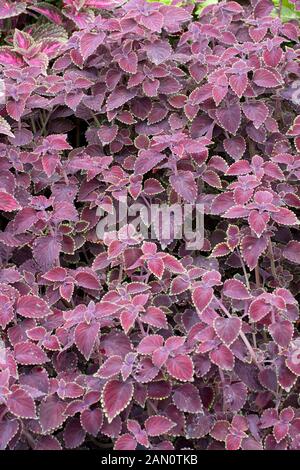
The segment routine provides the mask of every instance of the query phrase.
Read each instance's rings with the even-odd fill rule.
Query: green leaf
[[[146,0],[151,3],[152,3],[156,2],[157,4],[157,2],[162,3],[169,5],[172,3],[172,0]]]
[[[220,1],[218,0],[205,0],[199,5],[198,6],[196,12],[197,15],[200,15],[204,8],[205,8],[211,5],[216,4]]]
[[[293,20],[299,20],[300,18],[300,12],[295,10],[295,6],[287,0],[282,0],[282,3],[280,17],[283,22],[287,22]],[[273,0],[273,3],[275,7],[272,13],[273,18],[274,17],[278,16],[279,12],[279,8],[280,2],[279,0]]]

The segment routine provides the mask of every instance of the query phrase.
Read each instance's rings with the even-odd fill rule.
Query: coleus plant
[[[269,0],[209,2],[208,6],[179,2],[63,0],[61,9],[43,1],[6,1],[0,5],[0,22],[7,42],[0,47],[0,71],[5,97],[0,107],[0,201],[1,221],[0,244],[0,449],[49,449],[92,448],[110,445],[114,449],[300,449],[299,381],[300,367],[299,311],[297,301],[300,286],[299,183],[300,120],[298,103],[292,95],[300,76],[298,22],[280,22]],[[153,204],[203,204],[205,215],[205,234],[202,249],[186,250],[185,239],[147,239],[130,221],[115,231],[107,229],[101,238],[97,228],[125,196],[129,207],[138,202],[149,208]]]

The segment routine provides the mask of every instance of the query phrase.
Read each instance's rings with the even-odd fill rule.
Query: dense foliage
[[[225,1],[209,5],[196,16],[194,2],[148,3],[143,0],[63,0],[58,8],[48,2],[4,0],[0,7],[1,40],[0,75],[7,95],[0,109],[0,334],[0,449],[43,449],[111,447],[118,449],[300,449],[299,377],[300,373],[300,342],[297,298],[300,288],[300,236],[297,215],[300,205],[300,131],[299,102],[300,66],[299,29],[297,21],[281,22],[270,0]],[[201,250],[187,251],[184,239],[144,239],[131,223],[98,239],[97,226],[104,214],[110,214],[124,196],[130,206],[138,200],[148,207],[155,203],[203,204],[205,209],[205,239]]]

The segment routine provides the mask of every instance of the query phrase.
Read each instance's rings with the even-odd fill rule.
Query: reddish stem
[[[240,336],[246,347],[253,361],[257,366],[260,369],[258,370],[262,370],[262,366],[260,365],[258,361],[254,350],[253,349],[246,336],[241,330],[240,332]],[[215,298],[215,299],[220,307],[226,315],[228,318],[232,318],[232,315],[230,313],[220,300],[216,297]]]

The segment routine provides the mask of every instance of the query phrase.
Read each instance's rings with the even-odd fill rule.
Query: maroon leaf
[[[190,384],[184,384],[176,387],[175,391],[173,395],[173,402],[177,408],[181,411],[191,413],[201,413],[203,410],[202,400],[201,399],[198,390],[194,385]]]
[[[241,160],[237,162],[236,162],[231,165],[227,171],[227,175],[231,175],[229,176],[236,175],[241,175],[246,174],[251,172],[251,167],[248,161],[246,160]]]
[[[130,332],[129,331],[134,325],[138,315],[137,312],[128,310],[124,311],[122,311],[120,315],[120,320],[122,327],[125,332],[126,333]]]
[[[249,299],[250,297],[248,290],[242,282],[236,279],[227,279],[224,284],[223,291],[224,295],[231,298],[240,300]]]
[[[38,441],[35,447],[35,450],[52,450],[56,451],[58,450],[62,450],[62,447],[58,440],[53,436],[42,436]]]
[[[262,237],[259,238],[246,235],[242,240],[241,247],[242,251],[242,255],[246,263],[250,270],[254,269],[258,262],[259,257],[263,254],[267,247],[267,239]]]
[[[97,323],[88,324],[86,323],[79,323],[75,330],[75,342],[77,347],[87,360],[89,359],[94,347],[96,339],[98,335],[100,329],[100,325]]]
[[[248,392],[246,385],[242,382],[238,382],[229,384],[224,387],[224,405],[227,409],[233,411],[231,412],[236,412],[241,410],[244,406],[247,400]]]
[[[100,286],[100,284],[98,278],[94,273],[85,271],[81,271],[81,272],[76,273],[75,278],[77,282],[78,285],[85,288],[90,289],[98,290]]]
[[[172,50],[168,42],[163,41],[159,40],[156,40],[146,46],[146,52],[148,57],[154,64],[158,65],[166,61],[171,56]]]
[[[213,2],[196,15],[191,1],[68,0],[57,2],[3,0],[0,4],[0,25],[7,44],[0,47],[0,326],[0,448],[44,450],[83,449],[110,441],[115,450],[151,449],[157,451],[189,448],[243,450],[300,450],[300,421],[297,403],[300,351],[298,306],[300,247],[298,211],[300,207],[299,182],[300,123],[299,112],[299,29],[297,21],[282,21],[271,0]],[[200,212],[206,216],[201,248],[192,250],[179,222],[173,216],[169,234],[163,233],[159,206],[168,204],[174,216],[181,204],[194,229]],[[300,0],[290,0],[295,10],[300,8]]]
[[[49,359],[41,347],[31,342],[20,342],[15,345],[14,350],[16,360],[19,364],[28,365],[44,364],[44,363],[49,361]]]
[[[163,15],[157,11],[154,11],[147,15],[143,15],[140,20],[143,25],[144,26],[148,29],[154,32],[160,32],[163,25],[164,19]]]
[[[142,322],[148,324],[157,328],[168,328],[168,325],[165,313],[159,308],[153,306],[149,306],[151,307],[148,307],[146,313],[140,317]]]
[[[214,425],[211,431],[210,430],[210,435],[216,440],[225,442],[226,437],[228,433],[228,431],[230,424],[228,421],[222,420],[218,420]]]
[[[130,100],[135,96],[135,92],[128,90],[123,86],[119,86],[121,87],[115,89],[109,96],[107,100],[107,111],[111,111],[122,106],[124,104]]]
[[[4,295],[0,295],[0,326],[4,329],[9,322],[14,318],[14,313],[13,304],[10,300],[8,296]]]
[[[156,259],[152,259],[148,260],[147,265],[147,266],[151,273],[152,273],[157,277],[160,279],[162,278],[164,271],[164,263],[162,259],[160,258],[154,258]]]
[[[271,309],[270,305],[266,301],[264,297],[259,297],[252,302],[249,308],[249,316],[251,320],[256,322],[262,319],[269,313]]]
[[[81,423],[79,417],[71,417],[67,422],[65,427],[63,436],[66,448],[69,449],[73,449],[79,447],[83,442],[85,438],[85,432],[81,425]]]
[[[281,442],[288,434],[289,430],[289,425],[286,423],[279,422],[275,424],[273,430],[273,434],[277,443]]]
[[[81,415],[80,420],[82,428],[88,433],[96,437],[100,430],[103,423],[103,415],[102,411],[98,408],[97,408],[90,410],[91,409],[84,410]]]
[[[216,112],[216,116],[219,124],[223,128],[228,132],[235,135],[237,131],[239,128],[241,121],[241,111],[240,106],[239,104],[235,104],[225,108],[218,108]]]
[[[131,434],[127,433],[120,436],[116,441],[114,446],[114,450],[121,451],[131,450],[135,450],[137,446],[137,442],[136,440]]]
[[[191,439],[199,439],[203,437],[210,432],[213,426],[213,420],[212,416],[203,414],[195,414],[189,415],[186,421],[186,438]]]
[[[245,115],[249,120],[253,121],[254,126],[255,126],[258,130],[265,121],[269,114],[269,111],[267,106],[263,103],[254,102],[252,103],[244,103],[242,108]]]
[[[11,195],[2,190],[0,190],[0,210],[2,210],[6,212],[10,212],[21,209],[21,207],[18,203],[16,199]],[[0,132],[1,134],[1,130],[0,128]]]
[[[253,80],[255,84],[261,86],[261,87],[270,88],[275,87],[281,84],[281,81],[276,74],[264,68],[260,68],[255,71],[253,75]]]
[[[292,339],[294,331],[293,324],[286,320],[282,320],[277,322],[270,325],[268,329],[271,335],[274,340],[279,346],[283,348],[287,348],[289,345]]]
[[[225,439],[226,449],[232,451],[237,450],[240,448],[242,441],[243,438],[240,436],[232,434],[228,434]]]
[[[223,193],[218,195],[214,198],[214,199],[211,206],[211,213],[217,215],[224,213],[226,211],[234,205],[234,202],[233,193]]]
[[[184,200],[191,203],[194,202],[197,196],[197,187],[192,172],[188,171],[181,171],[174,175],[170,176],[170,182],[173,188],[179,195],[183,197]]]
[[[237,317],[227,318],[217,317],[214,321],[214,327],[215,331],[220,339],[228,346],[229,346],[236,340],[240,333],[242,325],[242,321]]]
[[[19,429],[19,424],[17,420],[3,420],[0,424],[0,450],[5,450],[10,441],[12,440],[17,433]]]
[[[120,356],[111,356],[103,363],[99,369],[96,374],[100,377],[103,378],[110,378],[117,374],[121,371],[123,360]]]
[[[192,294],[193,302],[197,309],[199,313],[200,313],[208,307],[213,298],[213,290],[212,288],[202,287],[197,287],[193,292]]]
[[[133,74],[137,73],[138,58],[135,52],[131,51],[126,55],[120,58],[118,62],[123,71]]]
[[[16,416],[20,418],[31,418],[36,419],[36,410],[34,401],[32,397],[24,390],[18,388],[11,393],[8,397],[6,405],[10,412]]]
[[[266,368],[262,370],[261,370],[258,377],[261,384],[266,388],[271,391],[276,392],[277,384],[277,379],[276,372],[271,368]]]
[[[246,149],[246,144],[244,138],[240,136],[235,136],[237,137],[227,138],[223,140],[223,144],[224,148],[229,155],[236,160],[239,160],[243,155]]]
[[[148,418],[145,422],[145,429],[148,435],[151,436],[159,436],[165,434],[167,434],[175,425],[176,424],[169,419],[169,418],[162,416],[153,416]]]
[[[283,256],[290,261],[294,263],[300,263],[300,242],[294,241],[289,241],[289,243],[283,247]]]
[[[244,74],[236,75],[232,75],[229,79],[229,83],[231,88],[238,97],[241,98],[244,94],[248,85],[248,81],[247,74],[243,73]]]
[[[249,215],[248,221],[251,228],[254,233],[259,237],[261,236],[266,229],[270,218],[269,214],[265,213],[260,213],[260,212],[256,210],[252,210]]]
[[[222,369],[227,370],[232,370],[234,366],[234,357],[231,351],[228,347],[224,345],[220,345],[220,346],[212,351],[210,351],[209,356],[212,362]]]
[[[175,357],[171,357],[167,359],[166,366],[168,373],[173,377],[181,381],[192,381],[194,372],[193,362],[189,356],[182,354],[180,354]]]
[[[44,236],[42,237],[36,238],[33,248],[33,254],[35,259],[38,263],[45,271],[49,270],[58,259],[61,248],[61,245],[57,238],[52,236]]]
[[[164,342],[163,337],[159,335],[148,335],[140,341],[137,350],[140,354],[152,354],[154,351],[162,346]]]
[[[281,208],[276,212],[272,213],[272,217],[277,223],[285,225],[298,225],[299,221],[294,213],[290,210],[286,208]]]
[[[80,48],[80,52],[84,60],[86,60],[89,56],[95,52],[98,47],[98,46],[102,44],[105,37],[105,34],[102,32],[97,34],[88,32],[81,36],[79,47]]]
[[[97,133],[101,142],[104,145],[108,144],[114,141],[117,135],[119,127],[116,125],[112,126],[101,126]]]
[[[16,309],[18,314],[28,318],[42,318],[48,316],[51,312],[46,302],[40,298],[36,296],[32,295],[27,295],[25,296],[21,296],[18,301]]]
[[[101,399],[104,412],[107,417],[109,423],[125,409],[126,409],[131,401],[133,394],[134,389],[132,383],[128,382],[122,382],[117,380],[113,380],[106,383],[102,391]]]
[[[161,154],[161,153],[150,150],[142,150],[139,155],[135,163],[135,173],[139,175],[142,175],[146,173],[156,166],[159,162],[165,158],[165,155]]]
[[[39,412],[39,418],[42,429],[44,433],[57,429],[63,424],[67,417],[64,414],[67,404],[53,395],[46,398],[41,404]]]

